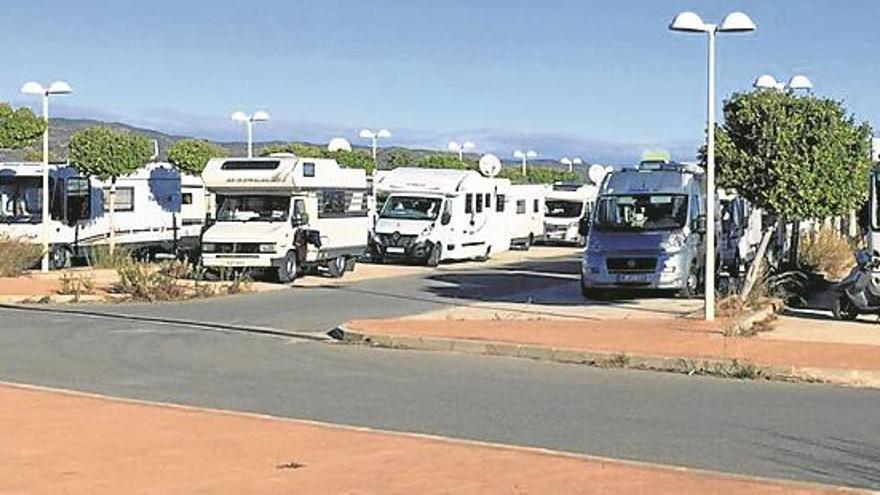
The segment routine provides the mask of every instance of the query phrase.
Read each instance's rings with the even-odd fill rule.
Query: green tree
[[[384,168],[391,169],[401,167],[411,167],[416,166],[418,159],[417,155],[410,150],[399,148],[393,148],[380,152],[380,160],[384,163]]]
[[[359,150],[345,151],[347,150],[330,151],[325,148],[307,144],[297,143],[287,143],[287,144],[267,146],[260,151],[261,156],[267,156],[277,153],[291,153],[297,156],[315,158],[327,158],[336,160],[342,167],[349,168],[360,168],[366,170],[367,174],[371,174],[375,167],[371,155],[363,150]]]
[[[0,103],[0,149],[19,149],[29,145],[44,132],[46,125],[45,121],[41,117],[37,117],[29,108],[21,108],[15,109],[6,103]]]
[[[859,208],[867,197],[869,172],[871,165],[869,155],[872,130],[867,123],[858,124],[839,101],[811,96],[798,96],[791,92],[759,90],[754,92],[733,94],[724,104],[724,123],[716,129],[716,163],[719,186],[734,189],[753,204],[775,217],[795,221],[842,215]],[[758,254],[763,255],[769,238],[769,229]],[[759,270],[760,259],[752,271]],[[746,290],[752,286],[747,281]]]
[[[416,161],[413,165],[417,167],[426,168],[470,169],[475,169],[477,168],[475,163],[467,159],[463,161],[459,159],[456,155],[450,154],[444,154],[439,153],[435,154],[427,155]]]
[[[30,146],[26,148],[25,147],[22,160],[26,162],[41,162],[43,158],[43,150]],[[56,152],[50,149],[49,154],[49,161],[52,162],[62,161]]]
[[[194,175],[200,175],[211,158],[220,158],[228,156],[228,150],[220,146],[204,140],[190,139],[184,139],[176,142],[169,150],[168,155],[169,162],[182,172]]]
[[[579,181],[580,177],[577,173],[548,167],[535,167],[529,168],[527,176],[523,177],[519,168],[515,167],[503,167],[498,177],[510,179],[513,184],[551,184],[557,182],[574,182]]]
[[[112,255],[115,248],[115,226],[114,219],[116,184],[118,178],[132,173],[147,163],[151,158],[153,151],[152,143],[143,136],[106,127],[93,127],[74,133],[71,137],[69,147],[69,158],[72,165],[81,173],[87,176],[93,176],[111,183],[109,194],[109,218],[110,230],[109,248]]]

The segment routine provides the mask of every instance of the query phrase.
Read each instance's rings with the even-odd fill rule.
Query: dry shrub
[[[845,277],[855,264],[854,257],[855,246],[847,239],[839,234],[833,228],[823,227],[817,233],[811,232],[803,236],[800,243],[800,258],[803,265],[817,273],[824,275],[831,280],[839,280]]]
[[[116,247],[113,253],[110,253],[109,246],[105,245],[93,246],[89,253],[89,265],[94,268],[99,269],[115,269],[130,262],[133,258],[130,250],[126,248]]]
[[[177,300],[187,298],[187,292],[186,287],[178,282],[178,279],[164,272],[161,268],[145,263],[138,262],[130,259],[119,264],[116,268],[119,279],[116,288],[118,292],[125,294],[136,300],[153,302]]]
[[[16,277],[22,274],[27,270],[33,268],[39,261],[41,257],[42,251],[41,247],[20,238],[13,238],[4,234],[0,234],[0,277]]]
[[[77,274],[66,273],[61,275],[60,282],[61,286],[57,292],[62,295],[73,295],[76,302],[80,301],[82,295],[89,295],[94,294],[95,289],[93,277]]]

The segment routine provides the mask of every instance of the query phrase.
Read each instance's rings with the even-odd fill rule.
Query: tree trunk
[[[111,181],[109,196],[109,252],[111,256],[114,254],[115,248],[115,224],[114,217],[116,197],[116,180],[114,177]]]
[[[746,279],[741,294],[741,299],[747,300],[755,285],[758,277],[762,272],[768,246],[777,228],[778,223],[774,223],[773,225],[766,229],[763,234],[762,239],[755,257],[747,273]]]
[[[789,255],[789,269],[793,270],[797,270],[799,263],[799,255],[800,233],[801,221],[794,221],[792,224],[792,231]]]

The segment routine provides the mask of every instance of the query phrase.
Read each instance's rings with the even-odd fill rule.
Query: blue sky
[[[749,88],[754,77],[767,72],[781,79],[800,72],[811,78],[818,94],[844,100],[857,117],[880,126],[880,34],[880,0],[758,0],[754,1],[668,0],[591,1],[448,0],[444,1],[240,0],[66,1],[28,0],[0,15],[0,40],[6,64],[0,75],[0,98],[22,103],[18,89],[25,80],[67,79],[77,92],[53,103],[53,115],[102,118],[217,139],[240,139],[244,132],[227,117],[234,110],[268,109],[274,120],[256,129],[257,138],[326,141],[338,134],[353,139],[359,127],[388,127],[394,134],[392,143],[439,148],[450,139],[472,139],[481,150],[508,156],[515,147],[534,148],[545,158],[576,154],[591,162],[630,163],[647,147],[669,148],[681,159],[690,159],[702,136],[705,118],[705,36],[673,34],[666,27],[677,11],[693,10],[712,23],[734,10],[746,11],[759,26],[754,34],[720,36],[718,42],[718,95]]]

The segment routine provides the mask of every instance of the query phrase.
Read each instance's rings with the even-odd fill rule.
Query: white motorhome
[[[202,175],[206,187],[215,197],[216,211],[211,224],[202,235],[202,265],[211,268],[260,269],[274,274],[281,283],[291,282],[298,274],[325,269],[333,276],[339,276],[353,267],[356,259],[364,254],[370,230],[367,181],[365,170],[341,168],[335,160],[299,157],[286,154],[260,158],[219,158],[210,160]]]
[[[510,185],[506,200],[505,211],[508,221],[511,240],[511,247],[517,247],[527,251],[536,240],[543,238],[545,231],[545,197],[548,187],[544,185],[522,184],[524,185]]]
[[[201,179],[181,174],[168,163],[149,163],[132,174],[117,179],[114,219],[116,244],[146,258],[162,252],[172,253],[196,250],[205,215],[205,195]],[[50,267],[57,269],[70,265],[72,258],[92,256],[95,247],[108,245],[110,232],[109,205],[109,183],[80,175],[75,168],[66,164],[51,164],[49,169],[50,209]],[[42,226],[42,163],[1,163],[0,168],[0,233],[17,238],[26,238],[37,244],[41,242]]]
[[[394,259],[419,260],[433,267],[445,260],[486,259],[493,254],[508,250],[510,246],[510,235],[505,217],[506,194],[510,186],[510,180],[487,178],[472,170],[409,168],[398,168],[379,175],[375,184],[377,195],[387,197],[379,211],[371,242],[371,256],[378,261]]]
[[[584,245],[585,237],[578,232],[581,219],[589,218],[598,194],[598,186],[572,183],[557,183],[546,193],[545,204],[545,232],[543,240],[552,243],[572,243],[580,246]]]

